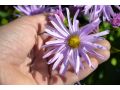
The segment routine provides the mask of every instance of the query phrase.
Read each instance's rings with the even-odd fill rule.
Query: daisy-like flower
[[[99,44],[95,43],[95,42],[99,40],[103,40],[103,37],[99,37],[108,34],[109,32],[108,30],[101,32],[97,33],[93,33],[94,29],[96,29],[98,26],[100,22],[99,19],[96,19],[95,21],[80,28],[79,27],[79,21],[76,19],[78,15],[79,11],[78,9],[75,14],[73,19],[73,23],[71,22],[69,9],[67,7],[66,9],[67,13],[68,27],[66,27],[60,18],[57,14],[55,14],[55,18],[51,18],[51,21],[50,21],[53,26],[54,27],[48,26],[45,30],[48,34],[54,38],[56,39],[51,41],[46,42],[44,46],[43,47],[48,49],[43,57],[43,58],[47,58],[52,55],[53,56],[48,62],[48,64],[53,64],[52,70],[54,70],[58,68],[60,69],[59,72],[62,75],[64,75],[67,69],[68,65],[71,65],[73,68],[76,74],[78,74],[80,70],[80,68],[84,69],[84,67],[82,63],[83,60],[87,62],[87,63],[90,67],[94,67],[91,62],[89,55],[91,55],[95,57],[102,58],[102,59],[105,57],[95,51],[95,49],[106,49],[105,47]]]
[[[90,22],[95,20],[97,18],[101,16],[102,16],[104,21],[107,20],[105,21],[111,22],[112,18],[113,20],[115,15],[116,14],[113,9],[111,5],[85,5],[84,8],[84,14],[89,16],[89,18]],[[115,7],[119,10],[120,10],[120,6],[118,5],[114,5],[114,7]]]
[[[20,5],[14,7],[16,8],[16,9],[21,12],[25,14],[26,15],[31,16],[29,15],[34,15],[42,13],[48,11],[48,8],[44,6],[46,5],[24,5],[18,6]]]
[[[43,5],[23,5],[21,6],[15,6],[16,9],[21,12],[24,13],[24,14],[29,16],[32,15],[40,14],[46,12],[47,13],[51,13],[59,15],[61,17],[61,21],[62,19],[64,22],[65,18],[62,12],[62,7],[60,5],[55,7],[51,7]],[[18,14],[18,16],[19,16],[19,15]]]

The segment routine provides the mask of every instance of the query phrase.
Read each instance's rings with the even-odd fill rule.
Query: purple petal
[[[32,5],[31,4],[32,10],[37,10],[38,9],[37,5]],[[40,6],[42,6],[41,4]]]
[[[56,52],[56,49],[54,49],[50,51],[45,54],[44,53],[43,59],[47,58],[48,57]]]
[[[67,69],[68,65],[69,57],[68,58],[69,54],[70,54],[68,49],[66,50],[67,52],[63,60],[63,62],[60,68],[59,73],[62,75],[64,75]]]
[[[102,55],[98,53],[92,49],[90,48],[92,47],[86,47],[86,49],[89,53],[90,54],[94,57],[96,57],[104,60],[105,57]]]
[[[108,7],[108,12],[109,10],[110,15],[114,16],[115,13],[114,12],[111,5],[106,6]]]
[[[103,11],[103,13],[105,17],[109,22],[111,18],[108,10],[106,9],[108,8],[104,8]]]
[[[27,6],[22,6],[27,10],[25,11],[31,12],[32,11],[31,6],[33,5],[28,6],[30,5],[25,5]]]
[[[61,5],[59,5],[58,8],[58,14],[60,17],[63,22],[65,19],[65,17],[62,12],[63,11]]]
[[[70,63],[72,66],[75,72],[76,67],[75,62],[76,58],[75,55],[76,57],[75,53],[76,55],[74,48],[73,51],[71,54]]]
[[[98,15],[102,10],[104,6],[105,5],[95,5],[95,13],[94,11],[95,15]]]
[[[43,45],[42,48],[51,47],[55,46],[53,47],[57,46],[60,46],[64,44],[62,44],[58,43],[60,44],[55,44]]]
[[[76,20],[79,13],[79,9],[78,9],[75,14],[73,20],[73,31],[75,32],[76,31],[76,27],[77,25],[75,24],[78,24]]]
[[[105,38],[104,37],[100,37],[94,36],[92,34],[87,36],[81,37],[81,41],[84,41],[82,42],[86,41],[87,43],[87,41],[90,42],[95,42],[99,40],[105,40]]]
[[[22,7],[24,6],[16,6],[15,8],[19,11],[20,11],[27,15],[30,15],[30,11],[29,13],[25,8]]]
[[[95,30],[98,26],[100,23],[100,19],[98,17],[95,21],[82,27],[81,30],[80,35],[81,37],[85,35],[87,35],[92,32],[94,31],[92,30]]]
[[[55,53],[60,51],[61,50],[65,47],[65,45],[61,45],[61,46],[54,48],[56,49],[50,50],[48,52],[47,51],[43,57],[44,58],[46,58],[53,54],[55,54]]]
[[[120,6],[118,5],[113,5],[119,10],[120,10]]]
[[[48,64],[50,64],[56,61],[56,59],[57,59],[62,56],[61,52],[64,50],[62,50],[59,52],[52,58],[48,61]]]
[[[70,13],[68,8],[66,8],[67,14],[68,23],[69,29],[71,33],[73,32],[72,25],[70,17]]]
[[[51,44],[62,44],[66,42],[63,40],[55,40],[53,41],[49,41],[45,43],[46,45]]]
[[[61,63],[63,58],[64,58],[63,54],[61,54],[58,59],[57,59],[53,65],[52,70],[55,70],[60,63],[60,61]]]
[[[79,21],[77,20],[76,19],[74,27],[76,32],[79,30]]]
[[[95,34],[91,34],[91,36],[95,36],[98,37],[103,36],[109,34],[110,31],[108,30],[106,30]]]
[[[60,71],[59,70],[60,75],[64,75],[67,69],[68,65],[68,58],[66,61],[66,64],[63,63],[61,66]]]
[[[56,29],[62,36],[67,37],[68,35],[69,34],[65,34],[67,33],[61,29],[54,21],[51,21],[52,24]]]
[[[46,27],[45,31],[51,35],[55,37],[60,39],[64,39],[64,37],[63,37],[57,33],[50,31],[48,27],[48,30]]]
[[[62,55],[56,60],[52,68],[54,70],[57,68],[61,61],[62,63],[63,59],[62,61],[63,57],[65,60],[64,55],[68,52],[66,48],[64,48],[63,52],[62,50]]]
[[[86,5],[84,10],[84,14],[88,14],[88,13],[92,6],[93,8],[93,5],[92,5]]]
[[[85,48],[83,48],[80,53],[81,53],[82,57],[86,62],[87,60],[87,62],[90,68],[92,65],[91,61],[89,57],[90,56],[88,56],[86,51]]]
[[[76,58],[77,56],[76,61],[76,68],[75,72],[78,73],[79,73],[80,67],[80,58],[78,50],[76,52]]]
[[[65,32],[66,33],[69,35],[69,32],[67,30],[69,29],[66,28],[61,20],[57,14],[55,14],[55,16],[58,22],[62,28]]]
[[[104,6],[100,5],[95,5],[94,8],[93,12],[90,12],[92,13],[88,16],[90,16],[90,20],[88,21],[93,22],[97,17],[98,19]]]
[[[90,47],[94,49],[98,49],[107,50],[107,48],[99,44],[95,43],[87,42],[83,42],[84,46],[88,45]]]

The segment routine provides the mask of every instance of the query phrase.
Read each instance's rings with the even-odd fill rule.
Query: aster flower
[[[24,5],[22,6],[15,6],[16,9],[21,12],[24,13],[24,14],[29,16],[30,15],[34,15],[44,13],[44,12],[56,14],[60,16],[62,18],[60,19],[64,21],[65,18],[62,12],[62,9],[61,5],[55,7],[51,7],[43,5]]]
[[[15,6],[16,9],[21,12],[24,13],[24,14],[29,16],[30,15],[34,15],[42,13],[48,11],[48,8],[44,6],[46,5],[22,5],[20,6]]]
[[[96,29],[98,26],[101,20],[97,19],[95,21],[80,28],[79,27],[79,21],[76,19],[78,15],[79,11],[78,9],[75,14],[73,19],[73,23],[71,22],[69,9],[67,7],[66,10],[67,12],[68,28],[66,27],[60,18],[57,14],[55,14],[55,18],[51,18],[50,23],[55,27],[47,26],[47,28],[45,30],[48,34],[54,38],[55,38],[55,40],[49,41],[45,43],[44,48],[48,48],[48,49],[43,57],[43,58],[47,58],[52,55],[53,56],[48,62],[48,64],[53,64],[52,70],[54,70],[58,68],[60,69],[59,72],[62,75],[64,75],[67,69],[68,65],[71,65],[73,68],[76,74],[78,74],[80,70],[80,68],[84,69],[84,67],[82,61],[82,60],[86,61],[89,66],[94,68],[89,57],[89,55],[91,55],[98,58],[103,58],[105,57],[95,51],[95,49],[106,49],[105,47],[99,44],[95,43],[95,42],[99,40],[103,40],[104,38],[100,36],[102,36],[108,34],[109,32],[108,30],[101,32],[97,33],[93,33],[94,29]]]
[[[111,19],[112,21],[114,19],[114,20],[116,22],[115,20],[116,20],[118,19],[117,18],[120,18],[118,17],[116,17],[116,19],[115,19],[114,18],[116,15],[116,14],[113,9],[111,5],[85,5],[84,8],[84,14],[89,16],[89,18],[90,22],[95,20],[97,18],[101,16],[102,16],[102,17],[104,21],[108,21],[108,22],[112,23]],[[115,5],[115,6],[119,11],[120,9],[119,5]],[[119,23],[117,23],[117,24],[118,24]]]
[[[59,5],[59,6],[51,8],[50,7],[50,12],[54,14],[57,14],[61,19],[63,22],[65,20],[65,16],[63,15],[63,11],[61,5]]]
[[[115,28],[120,27],[120,14],[115,14],[111,20],[110,19],[110,23],[114,26],[112,27],[117,27]]]

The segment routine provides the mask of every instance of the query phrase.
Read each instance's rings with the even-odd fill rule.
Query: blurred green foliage
[[[16,18],[16,14],[15,16],[16,13],[16,10],[12,7],[14,6],[7,6],[1,5],[0,8],[0,25],[4,25]]]
[[[102,31],[108,29],[110,30],[110,34],[104,37],[106,38],[108,38],[106,39],[110,41],[112,47],[111,50],[111,55],[109,59],[109,60],[104,63],[100,65],[99,66],[93,73],[83,80],[82,79],[81,84],[90,85],[102,85],[107,84],[105,85],[116,84],[120,84],[120,28],[113,28],[109,23],[105,22],[101,23],[100,27],[100,31]],[[16,18],[17,18],[16,13],[19,13],[12,7],[14,6],[0,6],[0,25],[4,25],[13,20]],[[82,22],[83,18],[80,18],[80,22]],[[83,21],[82,25],[84,23]]]

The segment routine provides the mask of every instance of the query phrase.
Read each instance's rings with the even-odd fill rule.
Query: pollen
[[[75,35],[71,36],[68,40],[68,45],[72,48],[78,48],[80,44],[80,39],[78,35]]]

